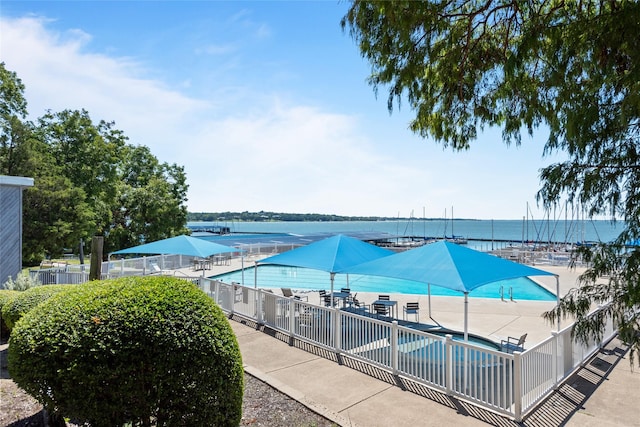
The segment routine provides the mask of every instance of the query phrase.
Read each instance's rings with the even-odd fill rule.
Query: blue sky
[[[377,96],[365,80],[371,71],[350,36],[342,32],[339,23],[349,4],[342,1],[194,1],[106,1],[3,1],[0,5],[0,60],[23,80],[32,120],[49,111],[86,108],[94,121],[113,121],[128,137],[131,144],[148,146],[160,161],[184,165],[189,185],[189,211],[267,211],[353,215],[439,217],[453,213],[459,218],[518,219],[526,215],[527,202],[535,219],[544,217],[535,207],[535,194],[539,187],[539,170],[554,159],[542,159],[544,132],[523,140],[522,147],[505,146],[497,129],[486,130],[467,152],[455,153],[431,140],[419,138],[407,129],[413,112],[405,108],[388,113],[384,88]]]

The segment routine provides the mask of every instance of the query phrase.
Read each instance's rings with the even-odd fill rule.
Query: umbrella
[[[241,249],[230,247],[201,239],[185,235],[173,237],[141,245],[113,252],[113,254],[171,254],[182,255],[206,258],[212,255],[226,253],[237,252],[241,252]]]
[[[331,279],[331,296],[333,299],[333,285],[336,272],[369,261],[393,255],[393,251],[367,243],[355,238],[340,234],[258,261],[255,265],[281,265],[285,266],[307,268],[329,272]]]
[[[440,286],[464,293],[465,298],[464,321],[464,333],[466,341],[468,326],[468,293],[474,289],[493,282],[523,277],[536,276],[556,276],[557,293],[559,294],[559,285],[558,276],[552,273],[514,262],[445,241],[440,241],[390,256],[342,269],[339,273],[347,273],[395,278],[427,283],[430,300],[430,285]]]

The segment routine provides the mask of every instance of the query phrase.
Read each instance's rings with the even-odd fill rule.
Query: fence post
[[[397,320],[392,321],[391,334],[391,340],[392,362],[392,371],[393,375],[397,375],[398,371],[398,324]]]
[[[263,292],[261,288],[258,288],[256,293],[257,301],[256,307],[257,313],[257,321],[258,325],[263,325],[264,323],[262,304],[263,302]]]
[[[559,335],[557,331],[551,331],[551,335],[553,339],[552,346],[552,375],[554,382],[554,388],[558,384],[558,380],[559,362],[560,364],[558,346],[559,348]]]
[[[289,296],[291,297],[288,297],[289,317],[289,329],[290,341],[290,345],[293,345],[293,341],[295,334],[295,301],[293,296]]]
[[[517,351],[514,351],[514,369],[513,376],[514,398],[514,417],[516,422],[522,422],[522,360],[521,353]]]
[[[334,328],[334,347],[337,354],[341,354],[341,317],[339,308],[335,307],[333,309],[334,320],[333,324]]]
[[[229,304],[230,310],[230,317],[232,317],[234,313],[235,299],[235,292],[236,292],[234,284],[229,285],[230,289],[228,293]]]
[[[445,334],[445,348],[446,360],[445,364],[446,376],[446,395],[452,395],[453,385],[453,349],[452,342],[453,338],[451,334]]]
[[[216,304],[220,305],[220,300],[221,302],[220,295],[220,282],[216,280],[215,282],[214,280],[214,300],[216,303]]]

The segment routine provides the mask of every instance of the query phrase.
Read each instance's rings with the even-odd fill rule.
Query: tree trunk
[[[103,251],[103,246],[104,236],[93,236],[92,242],[91,255],[90,271],[89,280],[101,280],[101,270]]]

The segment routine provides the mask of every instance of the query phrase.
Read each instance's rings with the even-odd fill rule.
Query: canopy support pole
[[[555,275],[556,281],[556,298],[557,304],[556,308],[558,308],[560,304],[560,286],[559,275]],[[561,323],[561,319],[559,315],[557,322],[557,330],[560,331]]]
[[[437,324],[435,325],[441,326],[438,321],[433,318],[432,315],[431,293],[431,284],[429,283],[427,283],[428,287],[428,310],[429,318]]]
[[[254,288],[257,288],[257,279],[258,267],[258,263],[256,260],[254,263]]]
[[[330,299],[332,309],[334,305],[334,303],[333,305],[334,299],[334,283],[335,273],[331,272],[330,275]]]
[[[432,314],[431,295],[431,286],[429,282],[428,285],[428,306],[429,318],[433,319],[432,318]]]
[[[242,286],[246,285],[245,284],[244,273],[244,251],[242,251],[241,254],[241,269],[242,273],[241,274],[241,278]]]

